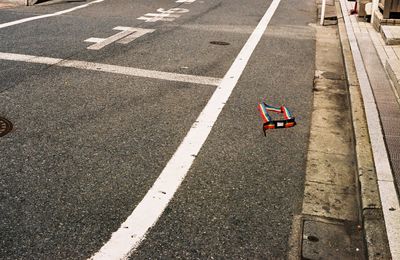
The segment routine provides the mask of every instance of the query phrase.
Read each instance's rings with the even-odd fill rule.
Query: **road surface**
[[[315,58],[315,31],[311,24],[316,22],[314,1],[264,0],[196,0],[190,1],[168,0],[101,0],[96,2],[82,1],[50,1],[31,7],[0,9],[0,116],[9,119],[14,125],[13,131],[0,139],[0,259],[84,259],[101,255],[101,248],[110,242],[111,254],[121,253],[111,242],[113,233],[122,230],[122,240],[132,249],[127,252],[131,259],[213,259],[284,258],[288,252],[288,243],[293,217],[301,209],[310,121]],[[270,130],[264,138],[257,103],[263,100],[273,105],[285,105],[296,115],[297,125],[289,129]],[[145,231],[146,237],[124,237],[123,229],[141,229]],[[160,175],[164,174],[163,190],[152,190],[152,197],[147,194]],[[128,228],[120,225],[133,214],[134,220]],[[129,239],[141,240],[132,248]]]

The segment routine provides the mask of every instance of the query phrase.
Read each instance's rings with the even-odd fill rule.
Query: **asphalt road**
[[[272,2],[263,0],[198,0],[191,3],[177,3],[173,0],[106,0],[71,12],[1,28],[2,24],[25,18],[52,13],[83,5],[85,1],[70,1],[47,2],[43,5],[0,10],[0,117],[8,118],[14,125],[13,131],[0,139],[0,259],[85,259],[98,252],[136,207],[161,173],[217,88],[213,85],[155,78],[162,72],[222,79]],[[315,31],[311,25],[316,19],[314,0],[296,1],[282,0],[269,25],[183,182],[161,217],[132,255],[131,259],[166,259],[170,258],[199,259],[224,258],[228,259],[283,258],[287,255],[292,216],[301,210],[312,98],[315,56]],[[49,64],[41,64],[8,58],[12,54],[107,64],[152,71],[150,76],[144,77]],[[299,125],[289,129],[270,130],[264,138],[261,129],[262,124],[256,106],[264,98],[272,105],[285,104],[296,116]],[[94,43],[84,41],[90,38],[106,38],[120,32],[112,29],[119,26],[156,30],[136,39],[128,44],[112,43],[99,50],[86,49]],[[190,10],[169,21],[146,22],[137,18],[160,9],[182,8]],[[212,45],[210,41],[224,41],[230,45]]]

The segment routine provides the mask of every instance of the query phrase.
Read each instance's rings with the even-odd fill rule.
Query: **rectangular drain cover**
[[[303,228],[302,251],[302,259],[365,259],[362,247],[362,232],[357,228],[357,224],[328,223],[317,221],[304,220]]]

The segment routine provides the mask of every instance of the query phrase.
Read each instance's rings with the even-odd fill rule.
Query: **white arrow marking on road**
[[[245,68],[253,52],[258,44],[266,29],[281,0],[273,0],[270,6],[244,46],[217,88],[184,139],[151,188],[142,200],[136,207],[132,213],[120,227],[117,231],[112,234],[111,238],[96,254],[92,256],[91,260],[100,260],[127,259],[132,252],[137,248],[144,239],[149,229],[155,225],[184,179],[208,136],[219,115],[229,98]]]
[[[166,21],[172,21],[179,17],[181,16],[177,14],[181,14],[189,12],[189,10],[188,9],[178,8],[174,8],[167,10],[162,9],[164,8],[160,8],[156,10],[159,13],[148,13],[136,19],[143,20],[146,22]]]
[[[113,28],[113,30],[120,30],[121,32],[113,35],[107,38],[90,38],[85,40],[85,42],[92,42],[96,43],[86,48],[88,49],[93,50],[99,50],[108,45],[116,41],[119,43],[123,44],[127,44],[139,37],[140,37],[148,33],[150,33],[154,31],[154,29],[143,29],[139,28],[127,27],[118,26],[118,27]]]

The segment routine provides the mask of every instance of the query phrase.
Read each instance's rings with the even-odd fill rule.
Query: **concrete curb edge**
[[[346,31],[342,14],[342,10],[339,3],[336,1],[336,8],[338,16],[339,37],[340,39],[350,95],[351,105],[351,112],[353,124],[353,131],[354,131],[357,171],[360,189],[361,210],[360,212],[364,230],[364,235],[368,257],[368,259],[390,259],[391,255],[388,242],[379,192],[378,184],[368,129],[362,96],[348,37]]]
[[[3,1],[1,2],[5,2],[18,6],[31,6],[37,3],[39,1],[37,0],[5,0],[7,1]]]

